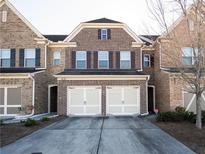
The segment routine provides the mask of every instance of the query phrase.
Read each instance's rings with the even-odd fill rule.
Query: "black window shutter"
[[[101,29],[98,29],[98,39],[101,39]]]
[[[116,54],[116,68],[119,69],[120,69],[120,51],[117,51]]]
[[[131,69],[135,69],[135,52],[133,50],[131,53]]]
[[[10,64],[11,67],[15,67],[16,55],[16,49],[11,49],[11,54],[10,52],[11,56],[10,54],[11,57]]]
[[[40,48],[36,48],[36,56],[35,63],[36,67],[40,67]]]
[[[108,40],[109,39],[111,39],[111,29],[107,29]]]
[[[151,67],[154,67],[154,57],[150,55],[150,59],[151,57],[150,61],[151,65],[150,63]]]
[[[24,67],[24,49],[20,49],[19,52],[19,65],[20,67]]]
[[[87,51],[87,68],[90,69],[91,67],[91,51]]]
[[[71,65],[73,66],[71,66],[74,70],[76,67],[76,51],[72,51],[71,60],[72,64]]]
[[[113,67],[113,51],[110,51],[109,54],[109,68],[112,69]]]
[[[94,51],[94,68],[96,68],[97,70],[98,66],[98,52],[96,51]]]

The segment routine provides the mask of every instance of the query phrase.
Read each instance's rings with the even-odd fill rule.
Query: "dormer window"
[[[107,40],[111,39],[111,29],[98,29],[98,39],[101,40]]]
[[[107,40],[108,38],[108,33],[107,29],[101,29],[101,40]]]

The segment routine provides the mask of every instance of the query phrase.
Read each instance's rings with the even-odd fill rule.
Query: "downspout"
[[[49,40],[45,45],[45,60],[44,58],[45,62],[45,67],[43,68],[47,69],[47,48],[50,43]]]
[[[149,115],[148,108],[148,82],[150,78],[150,77],[151,76],[147,77],[146,84],[146,107],[147,105],[146,111],[147,109],[146,113],[140,114],[141,116],[145,116]]]
[[[32,107],[33,105],[32,113],[28,115],[21,115],[15,116],[15,119],[23,119],[28,118],[34,115],[34,111],[35,97],[35,80],[32,75],[31,73],[27,75],[29,76],[27,77],[31,78],[32,82]]]

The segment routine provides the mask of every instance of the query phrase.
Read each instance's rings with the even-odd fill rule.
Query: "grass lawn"
[[[200,130],[195,127],[195,124],[187,122],[174,123],[172,122],[152,122],[156,125],[169,134],[178,140],[191,149],[198,154],[205,154],[205,126]]]
[[[48,121],[43,121],[45,122],[39,121],[37,121],[37,125],[29,127],[25,127],[23,123],[8,124],[2,125],[0,127],[0,147],[2,147],[6,145],[14,142],[19,139],[32,133],[37,130],[47,126],[57,121],[59,121],[65,119],[65,117],[57,116],[59,117],[52,118]]]

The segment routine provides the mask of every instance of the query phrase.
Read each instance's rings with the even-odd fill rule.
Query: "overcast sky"
[[[159,32],[158,24],[152,20],[147,7],[145,0],[9,0],[42,34],[68,34],[81,22],[87,21],[104,17],[126,23],[130,28],[138,34],[145,34],[147,33],[152,34],[156,34],[157,29]]]

